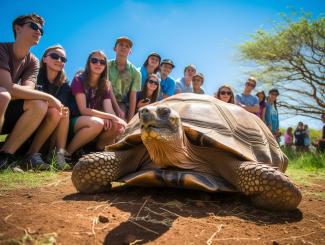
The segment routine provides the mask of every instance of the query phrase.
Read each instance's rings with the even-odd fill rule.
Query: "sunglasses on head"
[[[159,83],[159,82],[154,80],[148,80],[148,83],[157,85],[158,87]]]
[[[229,91],[220,91],[220,95],[229,95],[230,97],[231,93],[230,91]]]
[[[45,56],[49,56],[54,60],[59,60],[63,63],[66,63],[67,61],[67,59],[63,56],[58,55],[60,54],[55,53],[51,53]]]
[[[42,36],[44,33],[44,32],[43,28],[39,27],[38,24],[37,24],[34,22],[25,22],[24,25],[27,24],[29,24],[29,27],[35,31],[38,31],[39,30]]]
[[[246,85],[251,87],[255,88],[255,84],[254,83],[246,82]]]
[[[100,63],[100,65],[106,65],[106,60],[99,59],[94,57],[93,56],[90,60],[91,63],[94,64]]]

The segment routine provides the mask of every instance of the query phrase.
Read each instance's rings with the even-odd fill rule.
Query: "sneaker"
[[[50,169],[50,165],[44,162],[41,156],[41,153],[36,153],[34,154],[30,156],[29,155],[28,161],[32,168],[36,169],[37,170],[48,170]]]
[[[58,169],[62,170],[66,170],[70,169],[70,165],[67,163],[68,157],[66,156],[64,151],[58,151],[56,154],[56,161]]]
[[[16,165],[16,160],[13,154],[8,153],[4,152],[0,152],[0,171],[3,170],[10,168],[14,168]]]

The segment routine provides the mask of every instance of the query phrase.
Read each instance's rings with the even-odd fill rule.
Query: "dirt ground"
[[[58,181],[46,185],[42,188],[24,189],[2,192],[0,196],[0,244],[76,244],[220,244],[325,244],[325,198],[312,194],[316,189],[318,193],[325,191],[325,180],[307,187],[302,186],[304,198],[297,211],[280,213],[257,210],[252,206],[247,198],[239,194],[227,193],[208,194],[200,192],[169,189],[130,188],[120,187],[106,194],[94,195],[84,195],[76,193],[70,178],[71,173],[60,173]]]

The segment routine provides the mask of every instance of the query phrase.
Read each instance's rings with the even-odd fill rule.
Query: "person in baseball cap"
[[[161,88],[160,93],[158,100],[161,100],[170,96],[174,95],[175,87],[175,80],[171,77],[169,76],[175,66],[172,60],[170,59],[163,59],[160,65],[160,71],[159,73],[161,81],[160,84]]]
[[[197,73],[192,77],[192,81],[193,93],[201,94],[205,94],[205,92],[203,88],[202,87],[202,86],[204,82],[204,75],[201,73]]]
[[[118,43],[123,42],[129,43],[128,44],[130,47],[131,49],[133,45],[133,43],[127,36],[123,36],[118,38],[117,37],[114,47],[116,47]]]
[[[142,80],[142,87],[143,87],[148,76],[148,75],[153,74],[158,74],[156,73],[160,70],[159,69],[161,58],[161,57],[157,52],[153,52],[149,54],[142,67],[140,67],[137,69],[141,72]]]

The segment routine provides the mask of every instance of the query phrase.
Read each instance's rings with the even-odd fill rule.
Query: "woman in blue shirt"
[[[265,116],[265,122],[267,126],[268,126],[275,138],[276,138],[278,142],[280,137],[279,126],[279,119],[276,100],[279,93],[277,89],[272,89],[269,91],[269,95],[267,99],[266,109]]]

